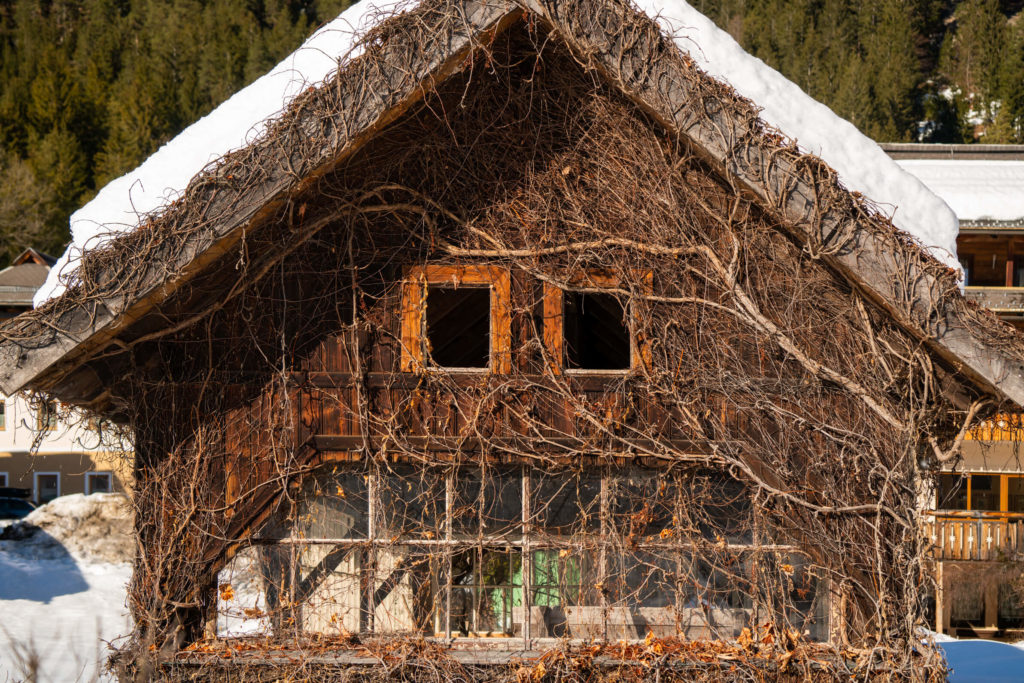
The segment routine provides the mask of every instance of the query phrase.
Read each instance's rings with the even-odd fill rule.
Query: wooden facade
[[[696,69],[645,15],[615,0],[514,4],[444,0],[384,22],[367,52],[327,85],[300,98],[266,137],[222,164],[154,222],[84,260],[79,287],[5,331],[0,353],[16,361],[0,371],[2,383],[24,382],[130,425],[136,448],[136,515],[141,552],[130,596],[138,630],[122,661],[133,676],[254,628],[270,647],[392,647],[427,642],[439,653],[462,648],[542,652],[566,643],[604,648],[617,641],[671,640],[683,660],[686,639],[710,639],[777,674],[798,662],[806,677],[843,678],[853,658],[860,673],[930,680],[939,660],[921,657],[917,641],[926,544],[918,523],[917,497],[930,472],[957,452],[972,421],[1020,397],[1020,339],[964,303],[954,276],[843,187],[829,166],[765,131],[752,104]],[[870,652],[885,633],[885,661],[838,651]],[[829,653],[844,669],[812,661],[808,653]]]

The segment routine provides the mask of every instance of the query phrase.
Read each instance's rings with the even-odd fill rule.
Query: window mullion
[[[530,513],[530,489],[531,479],[529,466],[523,466],[521,473],[521,510],[522,532],[521,555],[522,577],[522,594],[521,598],[523,613],[523,626],[524,650],[529,651],[531,640],[535,636],[531,633],[532,609],[532,563]]]
[[[609,500],[610,496],[609,483],[610,476],[607,470],[603,468],[601,476],[600,501],[600,533],[598,579],[598,603],[600,607],[602,632],[607,641],[608,635],[608,608],[606,599],[607,563],[607,548],[609,541],[610,527],[609,523],[610,505]]]
[[[444,530],[446,543],[444,555],[445,561],[445,579],[444,636],[447,641],[451,642],[451,612],[453,569],[452,556],[454,550],[452,544],[453,535],[452,530],[452,523],[454,488],[454,471],[449,471],[445,479],[445,503]]]

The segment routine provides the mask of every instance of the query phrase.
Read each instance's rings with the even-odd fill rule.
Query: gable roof
[[[805,153],[759,119],[759,109],[729,86],[707,75],[650,17],[621,0],[431,0],[377,24],[360,46],[364,53],[344,65],[325,87],[306,90],[250,145],[227,155],[190,182],[180,198],[105,249],[90,252],[82,260],[72,289],[0,331],[0,388],[8,392],[30,385],[74,402],[95,401],[99,380],[81,368],[84,363],[236,244],[246,233],[316,179],[345,159],[416,102],[432,86],[465,67],[467,57],[528,12],[552,29],[580,59],[668,130],[684,138],[709,164],[736,180],[800,242],[815,249],[827,263],[886,310],[954,370],[962,373],[975,392],[1024,405],[1024,345],[1012,329],[966,303],[958,290],[956,273],[928,255],[907,233],[899,231],[860,194],[845,190],[835,170],[820,158]],[[320,227],[312,224],[294,238],[300,242]],[[137,262],[128,256],[142,251],[148,257]]]
[[[357,38],[393,15],[413,10],[420,0],[361,0],[318,31],[268,73],[234,95],[208,115],[191,125],[132,171],[104,186],[95,198],[70,216],[72,242],[35,300],[38,305],[63,291],[62,279],[70,278],[81,253],[135,227],[178,197],[192,178],[230,151],[247,146],[308,85],[320,86],[341,67],[362,54],[363,45]],[[678,47],[707,74],[731,86],[740,95],[756,103],[762,120],[788,137],[803,150],[820,157],[835,170],[844,186],[869,198],[902,229],[949,266],[959,268],[956,255],[957,216],[921,182],[892,161],[877,144],[769,66],[743,50],[734,39],[683,0],[638,0],[637,9],[654,19]]]

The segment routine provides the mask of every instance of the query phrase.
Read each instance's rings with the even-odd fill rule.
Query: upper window
[[[57,404],[53,401],[45,401],[39,405],[37,415],[37,429],[40,431],[54,431],[57,427]]]
[[[0,430],[6,429],[6,400],[2,397],[0,397]]]
[[[568,369],[623,370],[631,368],[631,347],[625,307],[615,295],[602,293],[565,291],[563,295],[563,332],[565,348],[565,364]]]
[[[429,265],[410,269],[403,290],[402,317],[402,369],[408,371],[426,368],[446,368],[458,370],[489,370],[500,373],[508,373],[511,363],[510,301],[510,277],[507,269],[490,266],[453,266]]]
[[[636,341],[629,308],[620,289],[620,278],[592,270],[572,282],[579,286],[563,289],[545,283],[543,310],[544,342],[557,370],[563,368],[572,371],[625,371],[637,366],[646,352],[646,347]],[[645,281],[650,285],[649,276]]]
[[[974,511],[1024,513],[1024,477],[1018,475],[970,473],[966,474],[942,473],[939,477],[937,496],[937,510],[969,510]]]

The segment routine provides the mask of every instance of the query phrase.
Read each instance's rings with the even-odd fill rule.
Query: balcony
[[[925,531],[931,542],[930,552],[934,559],[945,561],[1024,561],[1024,514],[999,512],[991,513],[971,511],[939,511],[925,513]]]
[[[1004,314],[1024,314],[1024,287],[966,286],[965,291],[966,298],[997,313]]]

